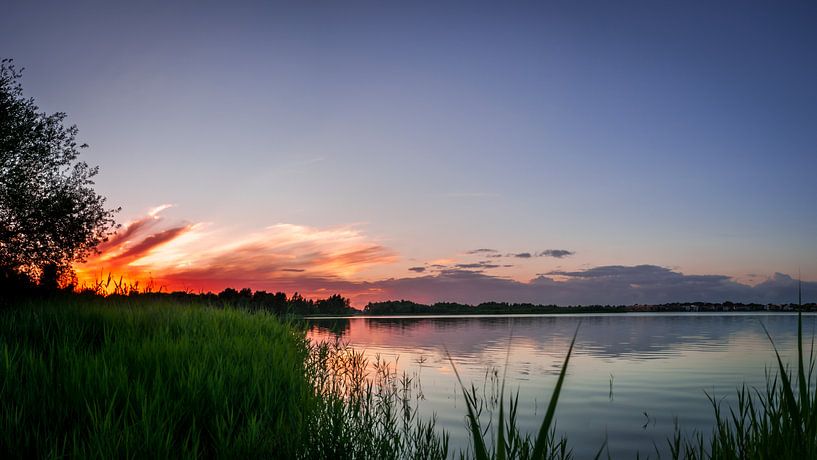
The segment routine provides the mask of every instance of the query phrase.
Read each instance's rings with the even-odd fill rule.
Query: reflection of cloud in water
[[[440,317],[364,318],[312,320],[314,330],[341,336],[353,344],[391,348],[397,351],[409,347],[442,353],[445,346],[454,356],[475,356],[490,348],[504,349],[512,330],[514,346],[547,355],[562,356],[576,327],[581,323],[576,353],[604,358],[654,359],[677,355],[682,350],[720,350],[735,338],[767,341],[761,327],[761,320],[780,344],[793,340],[796,333],[796,315],[737,314],[733,315],[617,314],[614,315],[482,317]],[[814,330],[815,316],[805,316],[804,329],[808,334]]]

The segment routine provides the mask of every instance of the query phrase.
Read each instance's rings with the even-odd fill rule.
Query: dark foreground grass
[[[447,451],[446,436],[435,433],[433,421],[421,423],[410,406],[410,386],[400,387],[400,377],[383,365],[377,379],[367,379],[363,357],[339,346],[310,346],[302,332],[266,314],[156,303],[122,306],[77,304],[61,301],[59,305],[29,304],[0,312],[0,458],[444,458]]]
[[[158,458],[211,456],[252,457],[261,452],[287,454],[296,452],[304,440],[298,427],[303,426],[306,414],[301,405],[309,405],[310,386],[303,369],[308,349],[302,338],[273,318],[265,315],[251,316],[238,311],[155,305],[124,308],[68,305],[30,305],[0,313],[0,443],[3,457],[53,458],[64,457],[123,457]]]

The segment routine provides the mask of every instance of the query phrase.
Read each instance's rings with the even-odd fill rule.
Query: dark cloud
[[[125,226],[116,233],[108,238],[108,240],[100,244],[97,248],[98,251],[103,252],[123,244],[140,233],[154,225],[159,220],[153,216],[145,216],[130,223]]]
[[[466,263],[456,264],[454,267],[458,269],[485,269],[498,268],[499,265],[489,263],[486,261],[482,261],[474,263]]]
[[[415,278],[392,279],[374,282],[369,285],[379,290],[377,296],[384,299],[405,298],[423,302],[450,301],[478,303],[492,300],[564,305],[589,304],[652,304],[695,301],[716,302],[732,301],[737,302],[788,303],[797,301],[796,280],[786,275],[778,274],[755,286],[740,283],[725,275],[688,275],[663,267],[651,265],[633,266],[601,266],[582,271],[560,271],[537,277],[525,283],[476,271],[459,268],[443,270],[436,274]],[[810,301],[817,296],[817,282],[803,283],[804,300]]]
[[[155,233],[145,238],[141,242],[129,247],[123,252],[111,260],[120,261],[128,259],[135,259],[146,255],[150,250],[170,241],[189,231],[191,227],[189,224]]]
[[[542,257],[547,257],[562,258],[574,255],[576,253],[568,250],[560,249],[548,249],[538,253],[537,256]]]
[[[408,270],[419,273],[422,273],[426,271],[426,267],[418,266],[414,267],[410,267]]]
[[[482,248],[473,250],[467,252],[467,254],[480,254],[493,253],[497,253],[498,251],[494,249],[485,248]]]
[[[280,270],[286,272],[296,272],[298,273],[307,271],[305,269],[289,268],[284,268]]]
[[[470,251],[466,254],[484,254],[485,257],[495,258],[508,257],[524,258],[541,257],[545,257],[562,258],[574,255],[574,251],[563,249],[548,249],[538,252],[526,252],[502,254],[498,253],[498,251],[491,249],[478,249],[476,250]]]

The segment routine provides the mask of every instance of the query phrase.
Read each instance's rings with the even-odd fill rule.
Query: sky
[[[95,189],[123,210],[116,216],[123,228],[87,263],[76,267],[82,283],[105,278],[109,273],[170,289],[217,291],[229,286],[323,296],[340,291],[358,305],[384,298],[478,302],[496,300],[567,304],[713,300],[795,302],[794,280],[801,272],[807,295],[817,295],[817,95],[817,5],[813,2],[502,2],[33,2],[5,1],[0,16],[0,54],[24,68],[23,88],[45,112],[63,111],[80,129],[78,140],[89,144],[81,159],[100,168]]]

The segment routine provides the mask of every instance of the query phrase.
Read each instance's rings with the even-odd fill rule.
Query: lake
[[[492,372],[501,376],[507,360],[506,393],[519,391],[519,428],[536,433],[574,332],[580,329],[557,410],[557,433],[565,435],[577,458],[591,458],[607,438],[612,458],[656,457],[656,447],[665,454],[668,436],[673,434],[676,421],[684,431],[698,430],[708,434],[713,424],[713,408],[706,394],[725,399],[723,405],[734,401],[735,390],[742,385],[765,387],[765,371],[777,369],[774,353],[760,323],[767,327],[784,359],[792,363],[796,355],[797,315],[782,313],[708,313],[704,314],[636,313],[626,314],[421,317],[365,317],[310,319],[308,336],[315,341],[339,338],[372,357],[378,355],[397,364],[398,369],[418,378],[422,399],[418,407],[423,416],[437,415],[437,426],[449,432],[452,451],[468,445],[464,400],[445,351],[449,352],[466,385],[473,383],[490,391]],[[804,315],[803,329],[810,342],[817,322],[814,315]]]

